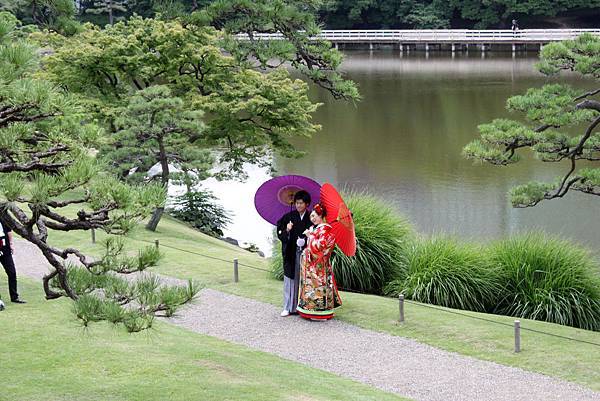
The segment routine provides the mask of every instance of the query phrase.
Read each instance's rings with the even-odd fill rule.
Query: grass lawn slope
[[[407,337],[447,350],[511,366],[515,366],[582,384],[600,392],[600,347],[522,330],[522,352],[518,354],[513,353],[513,327],[503,326],[415,305],[407,304],[405,308],[406,320],[404,324],[398,324],[398,305],[396,300],[374,296],[350,293],[342,293],[344,304],[337,315],[339,319],[370,329]],[[239,259],[241,263],[268,269],[268,261],[250,253],[200,233],[168,217],[163,219],[155,233],[140,229],[133,233],[129,241],[132,250],[158,239],[165,257],[154,271],[175,277],[198,279],[208,287],[278,305],[281,303],[282,283],[269,278],[268,273],[240,266],[240,283],[233,283],[233,262],[223,262],[168,248],[168,246],[228,260]],[[594,332],[537,321],[522,319],[520,324],[524,327],[596,343],[600,343],[600,332]],[[60,245],[78,244],[79,248],[91,255],[100,254],[99,244],[92,244],[89,233],[52,233],[51,240]],[[459,311],[465,314],[511,324],[515,318],[471,312]]]
[[[340,377],[268,354],[199,334],[162,322],[157,322],[152,330],[131,335],[121,328],[104,323],[94,324],[85,331],[69,311],[70,300],[44,301],[41,286],[27,279],[20,279],[20,290],[29,304],[16,306],[9,304],[6,310],[0,313],[0,400],[12,401],[107,400],[245,400],[401,400],[401,398]],[[0,276],[2,294],[5,293],[5,276]]]

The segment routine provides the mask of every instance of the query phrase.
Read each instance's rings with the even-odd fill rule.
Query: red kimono
[[[302,256],[299,287],[298,312],[302,317],[312,319],[331,319],[334,315],[334,310],[342,304],[337,288],[330,259],[336,241],[331,231],[331,226],[327,224],[321,224],[310,232],[307,237],[308,242]]]

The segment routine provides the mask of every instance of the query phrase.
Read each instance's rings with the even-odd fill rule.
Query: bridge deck
[[[600,35],[600,29],[525,29],[516,31],[508,30],[453,30],[323,30],[318,37],[334,43],[390,43],[411,44],[415,43],[430,44],[453,44],[483,43],[490,44],[495,43],[506,44],[546,43],[576,38],[585,32]],[[275,40],[284,37],[280,34],[256,34],[255,37],[265,39]]]

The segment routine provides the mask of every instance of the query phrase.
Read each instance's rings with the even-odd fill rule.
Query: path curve
[[[336,320],[323,322],[307,321],[296,316],[279,318],[279,308],[272,305],[210,289],[204,289],[196,302],[182,308],[176,317],[166,320],[172,323],[200,333],[227,340],[327,371],[420,401],[482,400],[499,401],[512,400],[535,401],[600,401],[600,394],[575,384],[517,368],[509,367],[445,351],[405,338],[364,329]],[[15,258],[19,274],[38,279],[48,270],[46,261],[36,248],[27,242],[19,241]]]

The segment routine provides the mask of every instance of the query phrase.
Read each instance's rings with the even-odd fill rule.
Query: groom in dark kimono
[[[301,253],[306,244],[306,238],[303,233],[312,225],[308,208],[311,202],[311,198],[308,192],[301,190],[294,195],[294,203],[295,209],[289,213],[285,214],[277,223],[277,234],[282,244],[283,267],[284,273],[284,307],[281,316],[286,316],[297,313],[296,308],[297,308]]]

